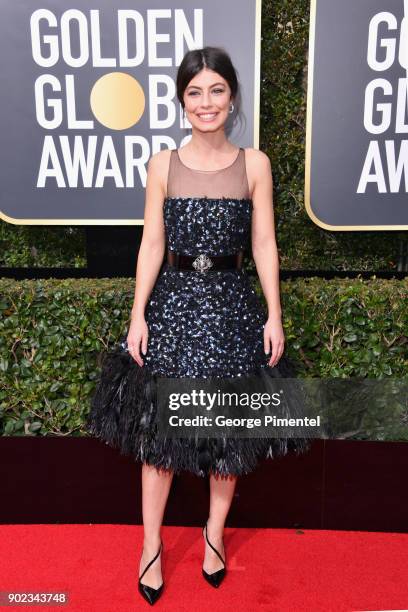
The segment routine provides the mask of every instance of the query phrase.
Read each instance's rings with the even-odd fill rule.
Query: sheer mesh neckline
[[[209,199],[220,202],[223,195],[226,200],[247,199],[250,195],[246,171],[245,156],[245,149],[239,147],[238,154],[229,166],[215,170],[199,170],[188,167],[181,160],[177,149],[171,150],[170,162],[168,171],[166,196],[170,198],[197,199]]]
[[[191,196],[166,196],[163,201],[172,200],[191,200],[200,201],[204,200],[212,202],[216,202],[224,200],[229,201],[244,202],[248,202],[253,204],[253,199],[250,197],[231,197],[223,196],[217,197],[197,196],[199,197]]]
[[[239,159],[242,148],[243,147],[239,147],[238,152],[238,153],[232,163],[225,167],[219,169],[213,170],[201,170],[192,168],[184,164],[179,155],[179,149],[176,149],[177,156],[180,163],[187,169],[194,172],[207,173],[214,173],[222,171],[232,167],[238,160],[238,157]]]

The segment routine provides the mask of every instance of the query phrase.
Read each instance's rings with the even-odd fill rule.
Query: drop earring
[[[232,103],[230,103],[230,108],[229,112],[230,114],[233,113],[234,109],[234,104]]]

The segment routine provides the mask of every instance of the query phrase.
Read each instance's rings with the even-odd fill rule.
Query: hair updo
[[[237,73],[228,54],[223,48],[207,46],[201,49],[190,50],[185,55],[178,69],[176,82],[177,96],[184,110],[184,93],[191,80],[204,68],[210,69],[222,76],[227,82],[230,88],[232,97],[235,101],[238,96],[239,88]]]

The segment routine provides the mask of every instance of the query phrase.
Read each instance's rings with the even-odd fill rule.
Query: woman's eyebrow
[[[212,87],[216,85],[222,85],[224,84],[220,82],[216,82],[209,86]],[[197,86],[188,86],[187,89],[193,88],[202,89],[201,87]]]

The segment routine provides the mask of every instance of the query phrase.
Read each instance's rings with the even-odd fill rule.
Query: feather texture
[[[310,448],[310,440],[303,438],[236,438],[224,436],[213,438],[175,438],[158,435],[157,418],[157,376],[146,365],[141,368],[120,342],[113,349],[101,354],[101,371],[91,403],[91,408],[86,424],[87,431],[110,446],[118,449],[122,455],[131,455],[135,459],[164,470],[172,470],[176,473],[186,470],[200,476],[205,476],[212,473],[222,477],[246,474],[254,470],[261,458],[273,458],[287,454],[290,449],[299,454],[305,452]],[[297,368],[289,358],[283,355],[275,368],[268,367],[251,373],[274,378],[295,378]],[[289,402],[292,415],[296,400],[294,396]],[[288,389],[293,389],[292,384]]]

